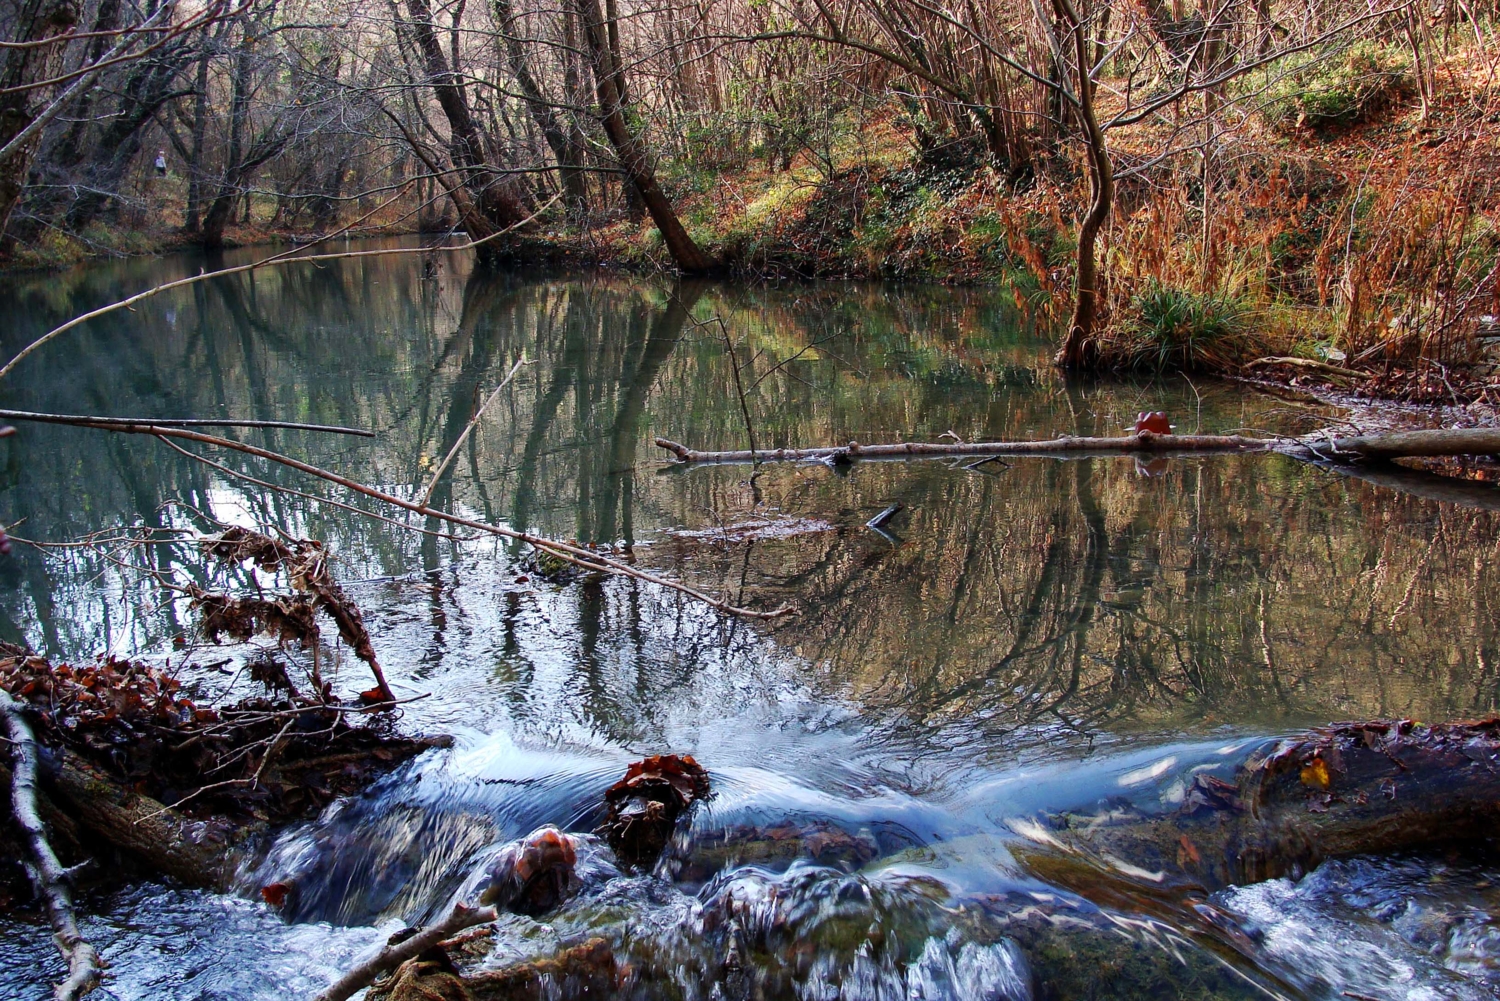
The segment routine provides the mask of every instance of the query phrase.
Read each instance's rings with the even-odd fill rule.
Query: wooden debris
[[[1095,437],[1063,437],[1044,441],[903,443],[867,445],[854,441],[842,446],[799,449],[749,450],[710,452],[693,450],[664,438],[655,439],[655,445],[672,453],[685,463],[738,463],[780,461],[843,461],[885,459],[935,458],[958,456],[1156,452],[1215,452],[1264,451],[1274,444],[1271,440],[1232,435],[1172,435],[1143,431],[1127,436],[1109,438]]]
[[[843,446],[794,449],[719,451],[696,451],[662,437],[654,442],[686,464],[739,463],[781,461],[817,461],[892,460],[998,455],[1074,455],[1136,453],[1185,453],[1274,452],[1306,459],[1337,460],[1383,460],[1416,456],[1500,455],[1500,428],[1430,429],[1355,436],[1313,435],[1284,439],[1254,438],[1237,435],[1182,435],[1156,432],[1147,428],[1122,437],[1064,437],[1039,441],[900,443],[863,446],[854,440]],[[1149,425],[1160,426],[1160,421],[1148,420]]]
[[[361,963],[319,994],[315,1001],[344,1001],[360,990],[371,985],[384,972],[392,970],[438,946],[440,942],[468,928],[494,921],[499,912],[493,907],[474,907],[459,901],[443,920],[413,933],[409,929],[392,936],[392,940],[375,955]],[[423,994],[411,994],[412,998],[422,998]]]
[[[38,751],[36,741],[21,704],[0,689],[0,714],[4,719],[14,757],[11,785],[12,816],[25,837],[30,858],[27,869],[39,898],[44,901],[57,948],[68,965],[68,976],[54,988],[55,1001],[73,1001],[89,993],[99,982],[102,966],[98,952],[79,932],[72,898],[71,872],[63,867],[49,841],[38,811],[37,796]]]
[[[1100,874],[1161,889],[1176,888],[1202,892],[1308,871],[1327,858],[1385,852],[1489,838],[1500,821],[1500,718],[1477,722],[1425,726],[1406,720],[1348,723],[1316,728],[1296,737],[1267,741],[1254,748],[1227,780],[1202,771],[1193,776],[1177,808],[1158,813],[1115,805],[1097,815],[1062,813],[1044,818],[1040,830],[1020,829],[1039,847],[1023,854],[1038,872],[1089,897],[1101,882]],[[1068,858],[1089,862],[1084,866],[1068,865]]]
[[[260,629],[310,647],[317,643],[318,631],[312,612],[313,606],[329,614],[336,624],[341,638],[368,664],[377,683],[371,694],[375,701],[392,703],[396,701],[377,659],[359,608],[351,601],[329,571],[327,553],[319,541],[295,540],[288,544],[242,527],[233,527],[202,544],[205,552],[226,563],[252,562],[266,571],[285,571],[300,593],[272,601],[261,599],[236,599],[194,591],[194,604],[205,611],[204,630],[213,638],[222,630],[242,639]]]
[[[710,790],[708,774],[692,756],[653,755],[630,765],[625,776],[605,793],[607,818],[595,833],[606,838],[619,861],[627,867],[648,868],[656,862],[671,837],[678,819],[698,800],[708,797]]]

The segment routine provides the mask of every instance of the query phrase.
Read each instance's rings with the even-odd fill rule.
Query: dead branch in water
[[[37,808],[36,789],[38,757],[35,738],[23,714],[22,706],[0,689],[0,715],[4,716],[15,759],[12,775],[12,816],[25,835],[32,860],[26,867],[38,895],[46,905],[57,948],[68,965],[67,979],[54,987],[54,997],[59,1001],[72,1001],[89,993],[99,982],[102,965],[96,949],[83,938],[78,928],[72,900],[71,872],[63,867],[51,846]]]
[[[297,430],[367,437],[375,437],[375,432],[371,430],[338,426],[268,420],[246,420],[201,418],[179,419],[107,417],[42,413],[10,410],[0,410],[0,419],[76,426],[97,427],[101,425],[130,425],[148,423],[160,426],[181,427],[222,427]]]
[[[1183,435],[1157,434],[1146,431],[1134,435],[1108,438],[1092,437],[1065,437],[1043,441],[902,443],[867,445],[852,440],[847,445],[798,449],[716,451],[698,451],[664,438],[655,439],[655,445],[672,453],[684,463],[737,463],[777,461],[810,461],[838,462],[873,459],[938,458],[961,456],[1026,455],[1150,452],[1217,452],[1262,451],[1275,442],[1234,435]]]
[[[1500,428],[1420,430],[1357,436],[1310,435],[1297,438],[1255,438],[1237,435],[1174,435],[1144,431],[1121,437],[1065,437],[1039,441],[903,443],[866,445],[853,441],[843,446],[757,451],[698,451],[661,437],[654,444],[674,454],[681,462],[695,464],[800,461],[848,462],[856,460],[940,458],[962,456],[1152,453],[1276,452],[1302,458],[1335,459],[1390,459],[1406,457],[1500,454]]]
[[[306,462],[266,449],[225,438],[184,429],[151,424],[125,425],[89,423],[82,426],[119,433],[152,435],[160,439],[174,438],[194,441],[262,458],[336,484],[375,500],[418,514],[451,524],[524,543],[585,570],[630,577],[676,591],[728,614],[757,619],[772,619],[792,614],[789,605],[766,611],[742,608],[713,597],[686,584],[642,570],[582,546],[559,541],[449,513],[419,502],[407,500]]]
[[[377,683],[373,693],[381,703],[395,704],[396,697],[389,686],[376,656],[359,608],[351,601],[329,571],[327,554],[320,543],[307,540],[294,540],[289,545],[244,528],[234,527],[202,543],[204,551],[225,563],[251,562],[268,571],[284,570],[296,587],[310,594],[314,605],[329,614],[338,626],[340,636],[371,669]],[[303,643],[317,644],[317,629],[308,614],[300,630]],[[285,615],[286,609],[268,602],[260,602]],[[219,597],[201,594],[194,599],[201,602]],[[277,620],[274,612],[266,623]],[[227,610],[222,601],[216,607]],[[283,626],[274,631],[287,632]]]
[[[428,505],[443,475],[456,457],[463,444],[478,425],[485,411],[499,394],[511,381],[526,361],[524,351],[511,370],[484,401],[478,406],[470,419],[432,475],[428,486],[422,497],[421,504]]]
[[[406,938],[387,945],[374,956],[354,968],[318,995],[315,1001],[344,1001],[358,991],[370,985],[381,974],[411,960],[465,929],[494,921],[499,915],[494,907],[474,907],[459,901],[442,921],[429,926]]]

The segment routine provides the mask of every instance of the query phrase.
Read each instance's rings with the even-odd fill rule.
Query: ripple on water
[[[1500,989],[1500,871],[1474,862],[1452,862],[1426,855],[1363,857],[1327,862],[1299,881],[1284,878],[1221,892],[1218,902],[1256,928],[1268,957],[1289,980],[1313,991],[1403,1001],[1494,999]]]
[[[201,1001],[232,998],[236,1001],[280,1001],[311,996],[353,964],[356,959],[395,929],[370,927],[338,928],[325,923],[287,924],[262,904],[212,893],[144,883],[108,897],[83,924],[83,934],[97,945],[110,970],[103,989],[90,997],[112,1001]],[[50,982],[63,972],[47,933],[39,926],[0,922],[0,938],[7,944],[0,954],[0,996],[12,1001],[43,1001],[51,997]]]

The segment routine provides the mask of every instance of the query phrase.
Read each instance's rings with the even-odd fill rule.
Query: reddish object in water
[[[1154,434],[1171,434],[1173,429],[1164,411],[1155,412],[1139,412],[1134,427],[1136,434],[1149,431]]]
[[[546,826],[502,849],[490,865],[488,884],[481,894],[480,902],[521,914],[536,916],[546,913],[570,898],[579,888],[580,882],[576,875],[577,845],[574,838],[551,826]]]
[[[653,755],[628,766],[625,776],[606,791],[607,820],[596,832],[607,839],[617,858],[626,866],[648,868],[655,863],[671,837],[678,819],[698,800],[710,796],[709,775],[690,755]]]

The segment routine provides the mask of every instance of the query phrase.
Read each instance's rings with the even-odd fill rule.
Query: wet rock
[[[488,870],[488,882],[480,897],[480,903],[522,915],[539,916],[558,907],[577,892],[581,883],[576,871],[578,843],[576,839],[549,825],[506,847],[494,858]]]

